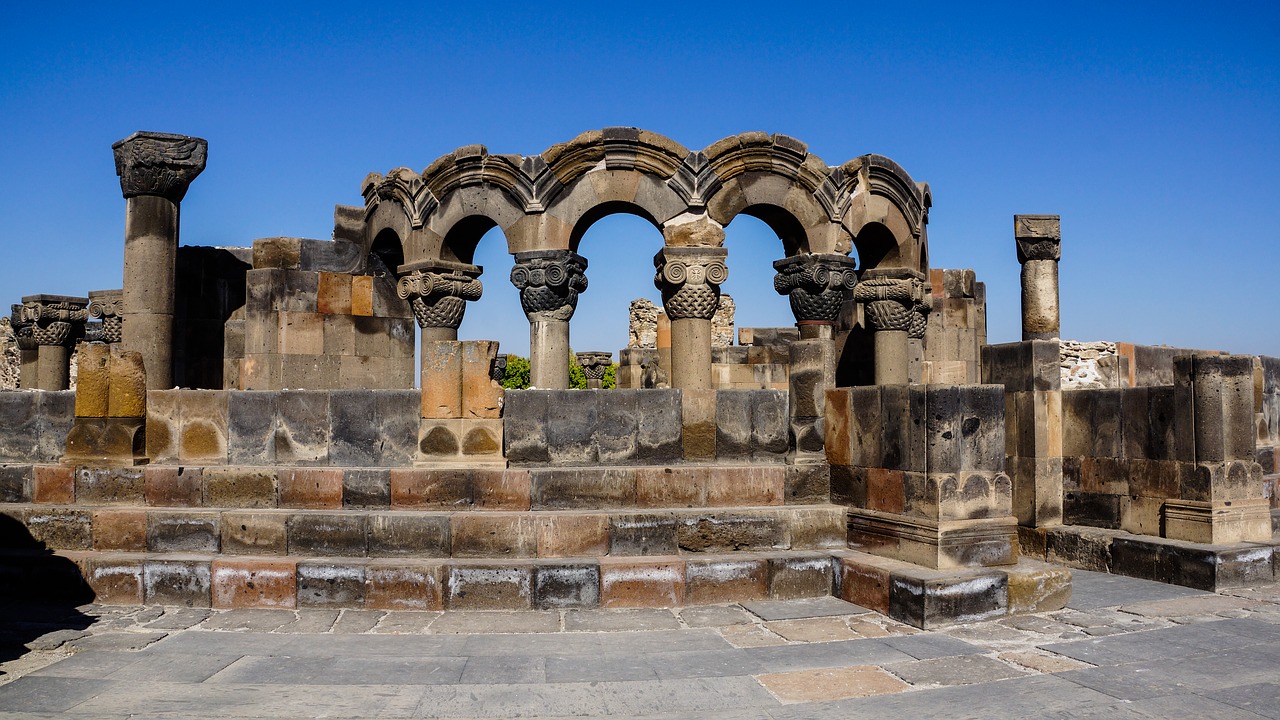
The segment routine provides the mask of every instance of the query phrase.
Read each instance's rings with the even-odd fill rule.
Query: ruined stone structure
[[[1280,427],[1280,360],[1115,343],[1105,382],[1075,389],[1063,377],[1057,284],[1061,237],[1056,216],[1016,216],[1013,250],[1022,264],[1023,342],[988,345],[984,286],[971,271],[930,268],[927,231],[931,192],[889,159],[871,154],[831,167],[791,137],[748,132],[696,150],[634,128],[607,128],[529,156],[492,155],[482,146],[461,147],[417,172],[402,167],[364,178],[362,207],[337,206],[332,239],[266,238],[242,247],[178,247],[178,205],[205,165],[207,145],[198,138],[140,132],[114,146],[126,208],[124,289],[23,298],[10,319],[23,390],[0,391],[0,571],[12,586],[95,595],[99,601],[237,607],[530,608],[663,606],[833,594],[922,627],[1060,607],[1068,600],[1072,565],[1212,589],[1273,577],[1272,521]],[[605,269],[579,253],[579,241],[594,221],[617,211],[638,214],[662,232],[665,245],[652,260],[662,308],[633,305],[632,345],[619,351],[618,390],[567,390],[572,361],[595,389],[614,356],[605,349],[570,353],[573,314]],[[723,231],[741,213],[763,219],[779,238],[774,291],[787,296],[797,322],[791,329],[739,328],[736,346],[721,287],[735,263]],[[512,281],[530,327],[532,390],[503,391],[506,358],[493,341],[458,341],[458,329],[488,282]],[[494,280],[473,262],[478,242],[498,226],[513,260]],[[79,385],[66,391],[72,348],[79,347]]]

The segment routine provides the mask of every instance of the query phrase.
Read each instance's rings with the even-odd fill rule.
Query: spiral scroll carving
[[[76,302],[65,300],[28,300],[23,303],[21,312],[22,320],[29,325],[32,338],[37,345],[48,346],[69,346],[82,337],[89,314],[84,301]]]
[[[585,273],[587,262],[585,258],[570,250],[518,254],[510,277],[513,284],[520,292],[522,308],[531,321],[546,320],[568,321],[575,311],[579,293],[587,289],[588,283]]]
[[[849,292],[858,284],[854,261],[849,257],[834,255],[830,256],[804,255],[778,261],[773,265],[778,272],[774,279],[775,290],[780,294],[787,295],[797,322],[835,322]]]
[[[482,296],[483,284],[476,278],[459,271],[441,272],[415,270],[401,278],[397,283],[397,293],[400,298],[408,301],[420,328],[431,327],[457,329],[461,324],[465,311],[467,301],[476,301]]]
[[[655,285],[661,292],[666,313],[672,320],[687,319],[711,320],[719,306],[720,298],[720,285],[727,280],[728,270],[723,260],[724,253],[676,254],[669,249],[655,256]]]
[[[107,343],[119,343],[122,339],[122,316],[123,304],[122,299],[99,298],[91,300],[87,308],[88,316],[93,319],[100,320],[101,324],[97,331],[88,334],[89,339]]]

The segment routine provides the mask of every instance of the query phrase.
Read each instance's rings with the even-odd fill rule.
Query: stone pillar
[[[925,286],[922,274],[906,268],[867,269],[854,291],[854,299],[864,305],[865,315],[873,332],[875,382],[879,385],[899,385],[908,383],[910,358],[909,339],[912,330],[919,324],[920,316],[917,308],[924,304]],[[918,331],[923,334],[923,326]]]
[[[773,263],[777,274],[774,280],[775,291],[787,295],[802,339],[833,339],[835,325],[840,309],[857,282],[854,260],[844,255],[831,254],[796,255]]]
[[[136,351],[143,357],[149,389],[166,389],[173,386],[172,365],[175,264],[179,235],[179,206],[190,184],[205,168],[208,143],[203,139],[179,135],[139,132],[113,144],[117,172],[126,202],[122,344],[125,351]]]
[[[86,340],[111,344],[120,343],[122,339],[123,290],[102,290],[89,292],[88,314],[90,318],[100,321],[101,325],[96,331],[87,333]]]
[[[530,323],[530,386],[539,389],[567,389],[569,385],[569,322],[576,308],[578,294],[586,290],[588,284],[585,272],[588,263],[585,258],[569,250],[517,252],[510,279],[520,293],[522,307]]]
[[[1022,266],[1021,279],[1023,340],[1045,340],[1060,338],[1058,263],[1060,259],[1060,223],[1058,215],[1015,215],[1015,236],[1018,260]]]
[[[474,265],[441,261],[419,267],[404,268],[408,271],[397,281],[397,293],[400,298],[409,302],[419,329],[419,357],[425,357],[428,344],[437,341],[457,341],[459,327],[464,315],[467,302],[481,299],[483,287],[478,278],[484,268]],[[420,387],[427,387],[426,368],[423,364]]]
[[[653,258],[656,269],[655,284],[661,292],[665,310],[671,321],[671,387],[687,390],[708,390],[712,388],[711,358],[712,327],[711,322],[719,304],[720,286],[727,278],[726,249],[718,247],[666,247]]]
[[[588,389],[602,389],[602,381],[606,371],[612,364],[612,353],[603,351],[576,352],[576,359],[583,371],[586,378]]]
[[[20,355],[19,388],[24,389],[36,389],[38,346],[33,336],[32,321],[28,319],[22,303],[11,304],[11,323]]]
[[[71,348],[83,337],[88,314],[87,310],[88,298],[51,295],[36,295],[23,298],[25,320],[30,321],[32,337],[38,346],[34,388],[44,390],[65,390],[69,388],[69,360]]]

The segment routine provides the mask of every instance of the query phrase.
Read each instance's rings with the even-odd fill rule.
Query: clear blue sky
[[[1280,163],[1280,4],[1232,4],[1017,3],[585,3],[309,3],[284,10],[272,2],[194,11],[181,4],[7,4],[0,28],[0,239],[7,257],[0,270],[4,304],[38,291],[70,294],[121,286],[123,209],[110,144],[138,129],[198,135],[209,140],[209,164],[183,203],[182,242],[194,245],[244,245],[268,236],[330,237],[333,204],[361,204],[360,183],[366,173],[405,166],[418,170],[459,145],[483,142],[492,152],[533,154],[588,129],[627,124],[663,133],[693,149],[745,130],[791,134],[833,166],[868,151],[887,155],[932,186],[931,257],[935,267],[972,267],[988,287],[990,342],[1019,339],[1018,272],[1011,230],[1014,213],[1060,213],[1063,227],[1062,296],[1063,335],[1280,355],[1280,228],[1275,180]],[[572,323],[576,350],[623,347],[628,299],[655,295],[650,258],[661,244],[658,232],[636,217],[614,216],[594,225],[582,243],[591,284]],[[789,325],[787,302],[771,290],[772,262],[782,245],[754,218],[741,217],[728,228],[730,279],[725,288],[739,302],[739,325]],[[463,336],[499,338],[508,351],[527,351],[527,326],[507,277],[511,261],[496,230],[479,248],[487,294],[467,312]]]

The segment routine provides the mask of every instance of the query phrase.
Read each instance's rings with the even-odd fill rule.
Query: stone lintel
[[[483,266],[440,259],[427,259],[406,263],[397,267],[397,274],[403,276],[415,271],[440,273],[445,274],[455,273],[465,275],[472,278],[478,278],[483,272]]]

